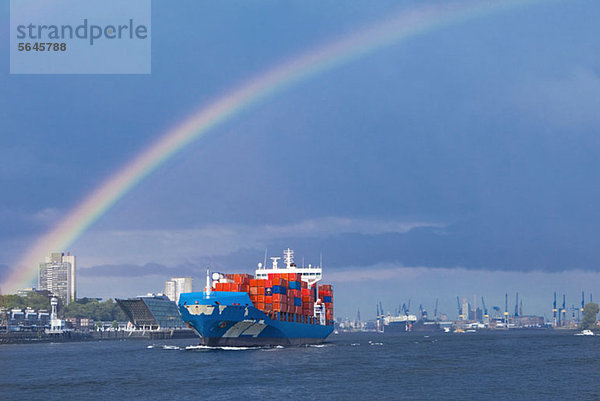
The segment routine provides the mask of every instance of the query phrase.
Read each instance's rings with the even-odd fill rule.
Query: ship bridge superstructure
[[[301,280],[307,282],[311,287],[316,283],[322,279],[322,266],[313,266],[310,264],[306,267],[299,267],[295,264],[294,257],[294,251],[289,248],[283,251],[283,261],[285,265],[284,267],[279,267],[279,261],[282,257],[271,257],[271,266],[270,268],[266,266],[266,257],[264,266],[262,262],[258,264],[258,268],[255,273],[257,279],[268,279],[268,274],[279,273],[297,273],[301,274]]]

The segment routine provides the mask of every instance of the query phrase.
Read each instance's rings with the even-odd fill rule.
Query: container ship
[[[397,333],[420,332],[432,332],[443,331],[443,330],[438,321],[428,319],[426,311],[420,309],[419,318],[415,315],[409,314],[407,309],[404,314],[400,314],[397,316],[388,316],[383,319],[383,328],[385,333]]]
[[[279,257],[272,257],[272,266],[269,268],[259,262],[255,275],[239,274],[207,273],[206,291],[181,294],[178,303],[183,321],[199,335],[202,345],[211,346],[250,346],[320,344],[333,332],[333,289],[331,285],[319,284],[322,277],[322,267],[298,267],[294,262],[294,251],[288,248],[284,252],[285,267],[278,267]]]
[[[408,332],[412,331],[413,326],[417,321],[416,315],[402,314],[397,316],[387,316],[384,320],[384,333],[399,333]]]

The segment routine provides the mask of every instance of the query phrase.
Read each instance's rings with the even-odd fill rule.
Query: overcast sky
[[[267,250],[272,257],[288,246],[295,249],[299,263],[318,263],[321,251],[336,292],[336,315],[373,317],[377,300],[390,312],[409,298],[431,309],[439,297],[441,310],[455,317],[457,297],[486,296],[488,305],[504,305],[504,292],[524,298],[524,312],[551,315],[552,292],[567,293],[568,305],[580,303],[581,290],[600,292],[600,3],[574,0],[533,5],[456,24],[418,36],[311,79],[257,105],[188,146],[133,189],[68,249],[79,258],[78,296],[125,297],[160,291],[170,275],[192,275],[200,291],[206,266],[226,272],[251,272]],[[1,2],[0,80],[0,280],[33,241],[47,231],[104,179],[119,169],[155,139],[199,108],[251,77],[294,56],[422,3],[413,1],[296,1],[154,1],[152,5],[152,75],[8,75],[8,1]]]

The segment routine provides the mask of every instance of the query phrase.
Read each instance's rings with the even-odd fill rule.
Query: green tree
[[[127,318],[122,311],[116,302],[110,299],[104,302],[100,302],[95,299],[81,299],[71,303],[64,308],[64,317],[86,318],[90,318],[96,321],[127,321]]]
[[[0,307],[10,309],[17,308],[21,309],[29,307],[36,310],[42,309],[49,310],[51,309],[49,297],[35,293],[29,293],[24,296],[14,295],[0,295]]]
[[[581,329],[593,329],[597,327],[596,325],[597,315],[600,310],[598,303],[591,303],[586,304],[584,308],[583,317],[581,323]]]

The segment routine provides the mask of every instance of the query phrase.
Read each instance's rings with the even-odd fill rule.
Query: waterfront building
[[[76,300],[76,269],[75,256],[68,253],[67,254],[55,252],[45,258],[45,262],[39,264],[38,277],[38,290],[44,290],[48,291],[61,300],[64,305],[68,305],[72,301]]]
[[[180,294],[192,292],[192,277],[174,277],[165,282],[165,291],[164,293],[171,301],[178,302]]]
[[[461,309],[462,319],[460,320],[468,320],[469,318],[469,305],[466,299],[464,297],[462,300]]]
[[[186,327],[181,318],[179,311],[175,302],[163,295],[151,295],[134,298],[126,299],[117,299],[116,301],[136,329],[147,330],[182,329]]]

